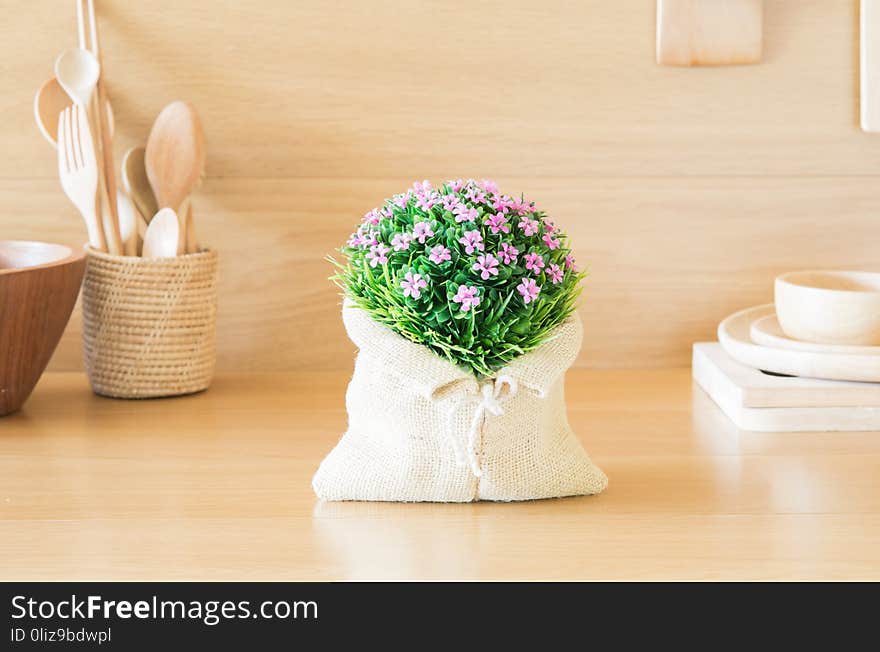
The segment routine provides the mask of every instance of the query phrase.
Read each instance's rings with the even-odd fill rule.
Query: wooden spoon
[[[143,258],[171,258],[177,256],[180,236],[178,216],[175,211],[169,208],[163,208],[151,220],[144,235]]]
[[[97,85],[100,74],[100,66],[94,54],[82,48],[71,48],[61,53],[55,63],[55,78],[70,98],[75,102],[88,108]]]
[[[64,109],[71,105],[72,100],[53,76],[39,88],[34,99],[34,114],[37,125],[41,133],[52,146],[57,148],[58,124],[58,117]]]
[[[35,120],[41,133],[53,147],[57,149],[58,131],[57,127],[60,113],[70,105],[73,100],[66,92],[56,78],[52,77],[41,85],[36,94],[34,101],[34,108]],[[77,7],[79,38],[79,47],[87,50],[86,36],[84,31],[82,9],[78,0]]]
[[[171,208],[178,213],[182,221],[180,225],[180,246],[185,244],[186,213],[180,212],[184,202],[197,186],[203,174],[205,162],[205,145],[201,122],[194,108],[186,102],[178,101],[167,105],[158,116],[151,130],[147,143],[145,155],[146,173],[160,208]]]
[[[119,218],[120,234],[125,255],[130,256],[137,256],[139,232],[146,229],[137,223],[143,219],[128,194],[122,190],[117,190],[117,206]]]
[[[123,158],[121,174],[123,187],[129,195],[140,213],[148,223],[157,212],[159,208],[146,173],[144,157],[145,153],[145,147],[135,147],[128,149]]]
[[[51,77],[38,90],[34,99],[34,113],[37,126],[40,132],[53,148],[57,148],[57,131],[58,117],[63,110],[72,104],[73,100],[68,96],[55,77]],[[115,128],[115,121],[111,107],[108,102],[107,107],[108,126],[112,134]]]

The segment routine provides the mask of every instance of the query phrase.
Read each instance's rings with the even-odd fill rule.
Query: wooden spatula
[[[751,64],[760,62],[762,52],[762,24],[763,0],[657,0],[657,62],[662,65],[683,66],[713,66]]]

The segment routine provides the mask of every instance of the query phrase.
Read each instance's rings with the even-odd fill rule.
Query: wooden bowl
[[[775,282],[775,301],[778,320],[785,335],[796,340],[823,344],[873,346],[880,345],[880,273],[837,271],[803,271],[780,275]]]
[[[4,416],[19,409],[31,393],[56,348],[76,301],[82,280],[85,262],[84,253],[62,245],[48,243],[0,240],[0,416]]]

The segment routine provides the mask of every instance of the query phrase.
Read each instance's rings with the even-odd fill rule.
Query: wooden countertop
[[[234,580],[461,579],[880,579],[880,433],[815,433],[761,434],[738,431],[691,381],[688,369],[653,371],[573,371],[567,381],[570,418],[593,458],[610,477],[610,488],[601,496],[514,504],[414,505],[316,502],[310,486],[311,474],[345,428],[344,374],[222,375],[207,394],[177,399],[139,402],[107,400],[91,395],[83,374],[46,374],[23,411],[0,422],[0,580],[230,579]]]

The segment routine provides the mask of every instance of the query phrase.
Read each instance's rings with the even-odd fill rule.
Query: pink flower
[[[421,290],[427,287],[427,281],[422,278],[420,274],[414,274],[411,272],[407,272],[405,276],[405,280],[401,281],[400,285],[403,290],[403,296],[410,296],[415,299],[419,299],[421,295]]]
[[[478,213],[477,209],[469,207],[462,203],[454,209],[454,211],[456,222],[474,221],[478,218]]]
[[[518,215],[524,215],[529,213],[534,210],[534,206],[533,202],[527,202],[523,199],[518,200],[513,200],[511,204],[511,208],[517,211]]]
[[[394,196],[392,202],[401,208],[405,208],[408,202],[411,197],[411,192],[407,190],[407,193],[399,194]]]
[[[519,252],[514,246],[506,242],[501,244],[501,248],[499,252],[499,256],[502,262],[509,265],[516,263]]]
[[[368,233],[364,233],[363,227],[359,227],[355,233],[349,238],[348,245],[352,247],[369,247],[376,244],[379,242],[377,238],[379,232],[373,231],[369,231]]]
[[[510,198],[505,195],[501,195],[495,194],[491,206],[496,212],[503,213],[507,213],[509,209],[510,205]]]
[[[364,233],[364,225],[358,227],[358,230],[351,234],[351,236],[348,240],[348,247],[368,247],[379,242],[376,238],[375,230],[368,233]]]
[[[535,235],[538,231],[539,227],[539,223],[535,220],[524,218],[520,220],[519,226],[523,231],[526,236],[531,236]]]
[[[517,287],[518,292],[522,295],[524,304],[528,304],[533,301],[536,300],[541,290],[541,287],[537,285],[536,280],[529,278],[523,278],[521,282]]]
[[[547,274],[551,281],[554,285],[560,283],[563,279],[564,273],[562,269],[556,264],[551,264],[547,270]]]
[[[433,246],[430,252],[429,259],[432,262],[436,264],[441,264],[445,261],[451,260],[451,253],[449,249],[440,244]]]
[[[541,270],[545,265],[543,258],[540,254],[534,253],[529,253],[525,255],[526,269],[532,271],[536,275],[540,274]]]
[[[496,234],[500,231],[504,233],[508,233],[510,232],[506,217],[503,214],[499,213],[498,214],[487,216],[484,221],[485,224],[489,226],[493,234]]]
[[[482,237],[478,230],[464,231],[464,236],[459,239],[459,242],[465,246],[465,250],[467,254],[473,254],[475,250],[484,251],[485,249]]]
[[[415,224],[413,228],[413,238],[419,241],[419,243],[424,244],[427,237],[435,235],[430,226],[429,222],[422,221]]]
[[[421,182],[416,181],[413,185],[411,190],[417,194],[417,195],[430,193],[433,189],[432,184],[428,180],[424,180]]]
[[[453,193],[458,193],[464,187],[464,183],[460,178],[455,180],[451,180],[447,181],[447,185]]]
[[[493,181],[486,179],[481,179],[479,183],[482,188],[488,193],[498,193],[498,188],[497,184]]]
[[[545,233],[542,237],[542,239],[547,246],[550,250],[554,250],[560,247],[560,242],[558,239],[554,239],[550,233]]]
[[[448,194],[442,196],[442,200],[443,208],[453,213],[457,207],[461,205],[459,198],[454,194]]]
[[[467,312],[473,307],[479,305],[481,299],[478,295],[479,291],[477,287],[463,285],[459,287],[457,294],[452,299],[453,302],[461,304],[460,312]]]
[[[551,234],[555,233],[557,229],[553,221],[548,219],[544,219],[545,228],[545,232]]]
[[[472,267],[472,271],[481,271],[481,279],[486,280],[493,276],[497,276],[499,262],[492,254],[478,255],[477,261]]]
[[[564,265],[565,265],[565,269],[571,271],[576,272],[578,271],[573,255],[569,254],[565,256],[565,260]]]
[[[378,264],[387,264],[388,260],[387,255],[390,251],[390,249],[381,243],[371,246],[370,251],[367,255],[367,258],[371,267],[375,268]]]
[[[408,233],[396,233],[392,238],[391,243],[395,251],[408,250],[413,237]]]
[[[477,186],[473,186],[469,187],[464,196],[473,203],[484,203],[486,200],[486,196],[485,192]]]
[[[377,208],[375,208],[370,211],[364,215],[363,222],[372,225],[378,225],[380,220],[382,216]]]
[[[417,206],[425,211],[430,211],[433,206],[440,203],[440,199],[438,193],[427,193],[418,196],[417,202]]]

